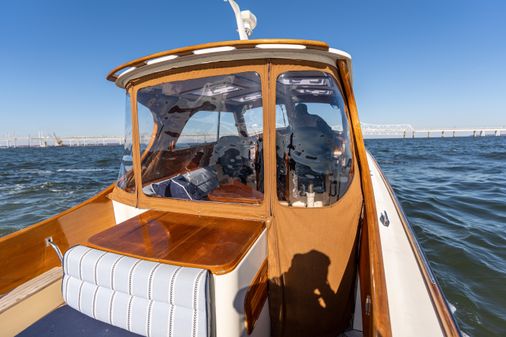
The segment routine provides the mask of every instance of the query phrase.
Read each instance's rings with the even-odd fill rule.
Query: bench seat
[[[88,316],[109,324],[143,336],[194,337],[209,337],[210,325],[209,272],[204,269],[177,266],[139,259],[83,246],[75,246],[67,251],[64,257],[64,274],[62,290],[65,302],[71,307]]]

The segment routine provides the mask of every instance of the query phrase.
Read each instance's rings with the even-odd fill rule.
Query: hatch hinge
[[[367,295],[365,302],[365,314],[366,316],[370,316],[371,315],[371,311],[372,303],[370,295]]]

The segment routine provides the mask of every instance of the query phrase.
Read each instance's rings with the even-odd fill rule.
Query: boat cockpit
[[[345,53],[320,50],[318,43],[308,43],[302,51],[296,44],[274,45],[266,58],[265,48],[240,48],[224,53],[220,47],[206,49],[205,58],[196,49],[193,56],[180,56],[183,67],[168,67],[179,58],[163,62],[156,67],[148,61],[118,76],[115,83],[127,89],[127,135],[131,135],[132,142],[127,141],[119,178],[112,195],[113,199],[134,207],[151,211],[140,215],[145,221],[132,220],[90,238],[87,246],[129,256],[161,260],[171,265],[189,266],[210,270],[215,284],[210,297],[217,316],[214,324],[218,336],[222,336],[225,319],[244,319],[240,309],[229,315],[224,314],[231,304],[220,301],[217,294],[223,292],[237,296],[247,284],[240,283],[223,290],[219,280],[229,274],[242,273],[246,265],[266,281],[261,293],[256,294],[255,313],[245,326],[253,333],[264,335],[323,335],[331,331],[336,335],[352,327],[356,281],[356,253],[362,204],[359,177],[354,174],[357,169],[347,104],[336,61],[350,62]],[[154,235],[161,223],[170,235],[166,246],[160,244],[161,239]],[[180,254],[179,244],[190,250],[206,252],[207,260],[198,254]],[[320,309],[314,308],[312,291],[322,291]],[[248,308],[248,295],[234,300]],[[315,318],[323,315],[329,317],[316,325]],[[152,215],[155,210],[171,213]],[[241,334],[244,325],[232,335]],[[260,328],[252,329],[258,319]],[[217,258],[227,251],[227,258]],[[273,318],[285,314],[283,319]]]

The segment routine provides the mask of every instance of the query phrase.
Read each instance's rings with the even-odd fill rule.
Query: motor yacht
[[[461,336],[452,315],[388,181],[364,145],[353,88],[351,55],[319,41],[284,39],[239,39],[179,48],[142,57],[115,68],[106,78],[126,93],[125,148],[116,182],[85,202],[51,218],[0,238],[0,330],[2,336],[167,336],[171,337],[356,336]],[[240,11],[233,1],[241,37],[249,35],[257,22],[252,12]]]

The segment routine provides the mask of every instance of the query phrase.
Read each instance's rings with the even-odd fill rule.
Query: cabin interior
[[[292,55],[277,59],[258,58],[253,51],[249,60],[212,63],[135,75],[135,70],[128,74],[133,79],[127,84],[125,148],[117,183],[88,204],[54,220],[60,224],[60,233],[52,233],[53,244],[64,252],[60,296],[65,304],[41,318],[21,332],[19,336],[35,336],[46,330],[47,336],[98,335],[107,329],[109,336],[360,336],[367,327],[360,292],[359,269],[360,261],[359,246],[363,209],[363,196],[354,132],[351,126],[349,104],[335,56],[328,62],[294,60]],[[82,232],[71,240],[65,228],[67,222]],[[58,265],[51,247],[44,247],[45,258]],[[22,275],[10,279],[11,283],[22,282]]]

